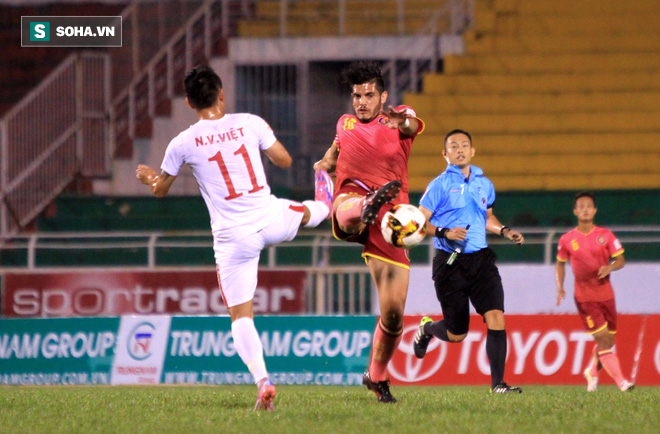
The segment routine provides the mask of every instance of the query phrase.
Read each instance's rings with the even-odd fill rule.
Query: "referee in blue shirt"
[[[475,153],[470,133],[457,129],[446,134],[443,155],[448,163],[447,170],[430,183],[420,202],[420,208],[427,219],[427,233],[435,233],[434,245],[437,250],[433,262],[433,278],[437,296],[445,319],[435,322],[426,316],[422,320],[413,345],[417,358],[423,358],[430,341],[433,337],[449,342],[461,342],[466,338],[469,328],[469,301],[484,319],[488,327],[486,349],[490,365],[492,382],[491,393],[522,393],[521,388],[508,386],[503,380],[507,347],[504,313],[504,294],[500,275],[495,264],[496,256],[486,243],[486,230],[502,236],[517,244],[523,244],[524,238],[520,233],[501,224],[491,210],[496,198],[493,184],[484,175],[482,169],[469,165]]]

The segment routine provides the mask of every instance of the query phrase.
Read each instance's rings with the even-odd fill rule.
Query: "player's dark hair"
[[[585,191],[581,191],[576,194],[574,198],[574,209],[576,208],[578,199],[582,198],[583,197],[587,197],[591,199],[595,207],[595,195],[593,192]]]
[[[472,145],[472,140],[471,136],[467,131],[460,129],[454,129],[446,134],[444,141],[445,148],[446,150],[446,144],[449,137],[455,134],[463,134],[467,136],[470,142],[470,145]]]
[[[198,65],[191,70],[185,77],[184,82],[186,96],[193,107],[198,110],[205,109],[211,107],[216,103],[220,89],[222,89],[222,83],[220,77],[214,72],[212,68],[207,65]]]
[[[343,83],[347,84],[351,90],[354,85],[360,85],[366,83],[374,83],[379,93],[382,93],[385,89],[384,81],[382,77],[381,69],[378,63],[373,61],[360,61],[351,63],[348,67],[343,70],[341,74]]]

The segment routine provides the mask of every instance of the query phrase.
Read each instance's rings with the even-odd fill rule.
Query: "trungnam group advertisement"
[[[254,381],[234,349],[229,317],[223,316],[188,316],[147,315],[97,318],[0,319],[0,384],[27,385],[153,384],[249,384]],[[261,316],[254,319],[261,337],[268,369],[275,384],[359,385],[370,355],[375,316]],[[511,315],[507,317],[509,347],[506,377],[517,384],[583,384],[582,371],[588,362],[593,343],[591,336],[585,334],[577,315]],[[422,361],[415,358],[411,347],[420,316],[406,316],[402,341],[389,367],[389,375],[393,383],[424,385],[470,384],[489,384],[489,370],[485,352],[485,328],[479,316],[472,316],[470,333],[465,341],[457,345],[433,340],[426,356]],[[623,371],[641,385],[660,385],[660,315],[620,315],[617,350]]]

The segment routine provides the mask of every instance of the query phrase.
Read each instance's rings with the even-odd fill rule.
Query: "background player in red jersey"
[[[598,381],[598,372],[602,366],[614,380],[621,391],[631,390],[634,386],[622,375],[618,358],[613,351],[614,338],[617,328],[617,315],[613,290],[610,280],[610,272],[621,269],[625,265],[624,250],[619,241],[611,231],[594,225],[594,217],[597,211],[592,193],[582,192],[576,195],[573,211],[578,220],[578,227],[563,235],[559,242],[556,267],[556,278],[558,294],[556,304],[559,305],[566,295],[563,286],[565,275],[565,263],[570,260],[575,278],[575,299],[579,314],[589,333],[593,335],[596,342],[593,352],[594,356],[589,366],[585,369],[584,374],[588,384],[587,390],[591,392],[596,390]]]
[[[368,369],[363,378],[363,384],[376,393],[379,402],[397,402],[390,392],[387,376],[387,366],[397,348],[403,329],[403,316],[409,281],[409,261],[407,251],[393,247],[384,240],[380,230],[381,217],[395,204],[408,202],[408,160],[412,143],[416,135],[422,132],[424,124],[410,107],[403,106],[383,108],[388,96],[385,90],[380,68],[375,62],[358,62],[352,64],[342,73],[344,81],[350,86],[352,103],[355,114],[345,114],[338,120],[335,140],[322,159],[315,164],[314,169],[337,173],[333,210],[333,233],[337,239],[364,244],[363,254],[377,287],[381,316],[375,329],[371,357]]]

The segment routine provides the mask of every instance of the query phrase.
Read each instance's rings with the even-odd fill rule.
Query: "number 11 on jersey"
[[[207,160],[211,162],[215,161],[217,164],[226,183],[229,195],[224,198],[227,200],[231,200],[242,196],[244,193],[237,193],[232,181],[224,160],[220,151],[219,151],[213,156]],[[247,192],[248,194],[255,193],[263,189],[264,187],[258,185],[255,173],[247,150],[244,144],[233,154],[242,156],[246,166],[252,186],[252,189]]]

